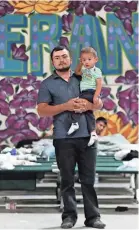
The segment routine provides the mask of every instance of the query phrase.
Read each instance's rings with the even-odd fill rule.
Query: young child
[[[90,102],[95,103],[93,104],[97,103],[101,91],[102,85],[102,73],[100,69],[96,67],[95,66],[98,60],[97,53],[92,47],[86,47],[81,50],[80,58],[80,62],[76,68],[75,73],[77,75],[81,75],[82,77],[80,84],[80,90],[81,92],[79,97],[82,98],[86,99]],[[97,139],[97,135],[95,129],[95,119],[94,115],[92,111],[87,111],[86,113],[85,111],[87,122],[87,124],[88,130],[90,134],[90,139],[88,145],[89,146],[91,146]],[[72,124],[68,132],[68,135],[70,135],[74,132],[79,129],[79,125],[78,121],[79,121],[80,114],[72,113],[71,117],[72,123]]]

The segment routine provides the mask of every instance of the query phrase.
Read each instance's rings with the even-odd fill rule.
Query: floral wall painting
[[[45,1],[38,0],[26,1],[6,1],[0,0],[0,146],[8,143],[15,146],[20,140],[31,138],[38,138],[51,130],[53,121],[52,117],[40,118],[36,111],[37,94],[41,81],[50,75],[52,71],[50,56],[51,50],[58,44],[65,45],[71,49],[73,60],[72,69],[74,69],[78,61],[81,48],[87,46],[92,46],[97,50],[99,61],[97,65],[102,70],[103,76],[103,87],[101,96],[103,103],[103,110],[95,112],[96,117],[103,116],[108,119],[108,126],[104,131],[103,135],[110,135],[116,133],[120,133],[132,143],[137,143],[138,135],[138,50],[139,47],[138,42],[138,1]]]

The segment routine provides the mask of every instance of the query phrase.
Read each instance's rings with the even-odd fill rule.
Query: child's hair
[[[84,53],[90,53],[95,57],[97,57],[97,53],[94,48],[90,47],[86,47],[81,49],[81,54],[79,55],[82,55]]]

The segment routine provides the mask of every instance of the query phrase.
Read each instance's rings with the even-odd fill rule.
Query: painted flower
[[[68,47],[69,46],[69,42],[67,37],[62,36],[61,38],[60,36],[59,44],[63,46]]]
[[[26,88],[31,86],[35,89],[39,89],[40,87],[41,81],[35,80],[37,79],[36,76],[31,73],[30,72],[27,76],[27,79],[23,79],[20,84],[21,87],[26,89]]]
[[[111,90],[111,88],[107,87],[103,87],[101,93],[101,97],[103,104],[103,108],[109,111],[109,110],[113,110],[117,107],[116,106],[115,102],[111,99],[109,98]]]
[[[16,77],[6,77],[1,80],[0,81],[0,92],[1,92],[0,94],[2,94],[3,91],[3,96],[5,92],[5,100],[6,98],[6,93],[9,97],[10,96],[14,94],[14,90],[13,85],[14,83],[15,85],[20,83],[22,79],[18,77],[14,78]],[[1,96],[0,97],[1,99]]]
[[[138,3],[137,1],[130,1],[132,2],[123,1],[122,5],[119,7],[121,9],[117,9],[115,12],[115,14],[119,19],[123,20],[127,19],[131,20],[132,14],[132,12],[136,12],[137,11],[137,7]]]
[[[19,84],[22,80],[22,78],[18,77],[6,77],[4,78],[0,81],[1,86],[2,85],[15,84]]]
[[[18,0],[14,1],[10,1],[10,4],[13,5],[16,10],[16,12],[14,13],[21,14],[28,14],[34,11],[41,14],[51,14],[61,12],[67,9],[68,3],[67,1],[55,1],[49,0],[51,1],[43,0],[45,1],[40,0],[36,0],[28,1],[25,0],[21,1]]]
[[[1,141],[0,142],[4,140],[5,141],[8,137],[13,136],[15,135],[17,131],[13,129],[9,129],[7,128],[4,130],[0,130],[0,139]]]
[[[123,124],[121,117],[120,118],[118,114],[110,114],[106,112],[100,111],[95,111],[95,116],[96,118],[101,117],[107,118],[106,119],[108,123],[107,126],[104,131],[103,130],[102,136],[115,134],[118,133],[122,135],[131,143],[136,143],[138,139],[138,127],[137,125],[133,127],[132,127],[131,123],[129,123],[126,125]]]
[[[24,110],[21,108],[16,110],[15,114],[12,114],[6,119],[5,124],[7,128],[12,128],[16,130],[28,129],[29,128],[29,124],[28,124],[29,122],[34,126],[36,127],[38,123],[38,116],[36,114],[32,113],[28,113]]]
[[[4,100],[5,102],[6,98],[6,92],[1,90],[0,93],[0,100]]]
[[[7,1],[0,1],[0,17],[2,17],[6,15],[7,14],[9,14],[13,12],[14,11],[14,7]]]
[[[102,7],[105,3],[102,1],[103,2],[99,1],[69,1],[69,5],[68,8],[72,10],[74,10],[74,11],[77,16],[81,16],[84,14],[84,10],[87,14],[94,16],[96,15],[95,11],[100,11]]]
[[[70,12],[67,16],[65,13],[62,17],[62,29],[67,32],[70,32],[72,29],[73,16]]]
[[[51,126],[53,122],[53,118],[51,117],[41,117],[39,120],[38,125],[39,126],[37,126],[39,130],[44,131],[46,131],[49,127],[50,129],[50,125]]]
[[[138,84],[138,76],[136,71],[134,70],[128,70],[127,72],[126,70],[125,76],[120,76],[114,81],[117,83],[123,83],[128,85],[129,84]]]
[[[1,80],[0,81],[0,90],[1,94],[3,91],[3,95],[4,93],[8,96],[9,96],[13,95],[14,91],[13,87],[10,81],[6,80],[7,79],[9,78],[5,78]]]
[[[23,44],[18,47],[20,48],[17,47],[15,43],[14,42],[11,46],[12,54],[12,58],[16,60],[27,61],[28,60],[28,56],[25,54],[26,50],[26,46]]]
[[[7,116],[10,114],[9,104],[5,101],[1,99],[0,100],[0,114]]]
[[[23,90],[19,93],[15,95],[14,96],[12,101],[10,101],[10,108],[16,108],[14,109],[21,107],[26,109],[27,108],[35,108],[36,106],[37,99],[38,95],[37,97],[37,92],[33,90],[29,91],[25,89],[26,90]]]
[[[104,10],[107,12],[112,12],[110,11],[117,12],[119,10],[121,10],[121,14],[122,14],[122,10],[123,10],[128,9],[132,12],[138,11],[137,10],[137,6],[138,2],[136,1],[132,1],[128,3],[127,1],[108,1],[104,7]],[[127,10],[126,10],[126,14],[127,14]],[[123,17],[127,16],[126,15],[124,16]]]
[[[137,9],[138,1],[129,1],[131,2],[123,1],[109,1],[104,8],[105,11],[109,12],[113,11],[116,17],[120,19],[123,23],[125,29],[128,35],[131,36],[133,34],[132,19],[132,13],[137,11]]]
[[[129,121],[132,121],[134,125],[137,125],[138,123],[138,93],[138,89],[137,85],[134,86],[132,86],[132,87],[122,91],[118,91],[117,94],[117,98],[119,99],[118,103],[121,108],[125,111],[125,113],[121,112],[118,113],[122,120],[125,126]]]
[[[12,136],[11,141],[12,143],[16,145],[19,141],[30,139],[38,139],[38,136],[35,132],[35,131],[28,129],[24,129],[22,130],[18,131],[20,132],[16,132],[16,134]]]

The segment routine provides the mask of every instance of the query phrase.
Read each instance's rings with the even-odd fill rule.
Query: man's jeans
[[[93,146],[89,147],[87,145],[89,141],[89,137],[81,138],[59,139],[54,139],[54,143],[58,168],[60,169],[61,179],[61,189],[64,205],[64,210],[62,216],[62,220],[70,216],[74,222],[77,218],[76,200],[75,196],[74,181],[74,171],[77,162],[78,166],[79,175],[81,183],[81,187],[83,196],[84,206],[85,217],[87,221],[100,216],[98,206],[98,202],[96,194],[94,187],[95,175],[96,157],[97,153],[96,144],[95,142]]]

